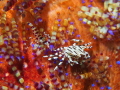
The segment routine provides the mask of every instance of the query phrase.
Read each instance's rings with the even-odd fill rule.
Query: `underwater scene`
[[[120,90],[120,0],[0,0],[0,90]]]

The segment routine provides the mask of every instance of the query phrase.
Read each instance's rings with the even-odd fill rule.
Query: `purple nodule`
[[[54,74],[50,74],[50,78],[53,78],[55,75]]]
[[[36,14],[38,11],[39,10],[35,9],[32,11]]]
[[[70,9],[70,7],[67,8]]]
[[[107,86],[107,89],[113,89],[109,86]]]
[[[39,69],[41,67],[37,66],[36,65],[36,69]]]
[[[58,26],[61,26],[59,23]]]
[[[66,40],[63,41],[68,42],[67,38]]]
[[[82,0],[82,3],[86,3],[84,2],[86,1]]]
[[[32,60],[36,59],[34,58],[36,57],[32,57]]]
[[[42,22],[43,21],[42,18],[38,18],[38,22]]]
[[[49,47],[51,51],[54,47],[54,45],[51,45]]]
[[[66,32],[67,33],[69,33],[68,29]]]
[[[26,88],[30,88],[30,86],[25,86]]]
[[[24,6],[26,5],[26,2],[23,2],[21,3],[23,7]]]
[[[40,65],[43,67],[44,67],[44,65]]]
[[[117,18],[115,16],[111,16],[112,20],[113,19]]]
[[[25,8],[28,8],[28,6],[27,2],[23,2],[20,4],[24,7],[23,8],[27,9]]]
[[[87,23],[83,21],[83,24],[85,24]]]
[[[40,84],[43,84],[42,80],[41,82],[40,80]]]
[[[1,60],[0,63],[3,63]]]
[[[56,64],[58,62],[54,61],[53,63]]]
[[[8,45],[8,41],[4,41],[5,44]]]
[[[88,5],[89,8],[93,6],[92,5]]]
[[[32,53],[32,55],[35,55],[35,53]]]
[[[21,60],[21,58],[19,56],[15,58],[19,59],[17,60]]]
[[[118,25],[115,25],[117,24],[113,25],[115,27]]]
[[[104,89],[104,87],[100,87],[100,89]]]
[[[74,24],[74,22],[70,22],[70,24]]]
[[[34,9],[41,10],[41,8],[39,7],[37,7]]]
[[[90,0],[90,2],[93,2],[93,0]]]
[[[21,9],[17,10],[21,13],[23,13],[23,9]]]
[[[120,61],[117,61],[116,64],[120,65]]]
[[[112,65],[109,65],[109,67],[112,67]]]
[[[61,20],[62,19],[58,19],[59,23]]]
[[[42,2],[42,6],[45,6],[47,4],[43,3]]]
[[[61,63],[63,60],[60,60]]]
[[[32,44],[32,47],[34,47],[34,44]]]
[[[95,81],[98,82],[98,80]]]
[[[94,84],[90,85],[93,87],[96,85]]]
[[[22,59],[24,59],[24,56],[22,56]]]
[[[97,39],[94,35],[93,38],[93,39]]]
[[[10,56],[10,58],[14,58],[14,56]]]
[[[80,35],[75,35],[78,37],[80,37]]]
[[[72,87],[72,84],[69,84],[69,87]]]
[[[2,58],[4,57],[0,55],[0,58]]]
[[[110,35],[114,35],[114,34],[112,30],[108,30],[108,32]]]
[[[120,13],[117,14],[120,16]]]
[[[66,73],[64,74],[67,76],[70,74]]]
[[[111,25],[107,25],[105,26],[109,28],[110,26]]]
[[[77,76],[76,79],[81,79],[81,76]]]
[[[79,17],[79,21],[82,21],[84,19],[80,18]]]

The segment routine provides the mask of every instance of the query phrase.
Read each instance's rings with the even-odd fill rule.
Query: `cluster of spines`
[[[29,44],[30,38],[27,37],[28,33],[28,31],[23,29],[26,29],[24,28],[23,27],[22,36],[22,40],[23,48],[23,52],[26,53],[28,49],[28,48],[30,45]]]
[[[120,3],[119,2],[115,3],[112,1],[105,1],[104,4],[104,12],[97,7],[90,6],[92,7],[83,6],[82,5],[81,10],[83,10],[78,12],[78,17],[81,19],[78,19],[84,23],[84,24],[88,24],[90,27],[90,32],[95,35],[99,38],[104,38],[111,39],[114,34],[117,30],[118,33],[120,26],[120,24],[118,23],[120,19],[119,20],[120,15],[118,14],[119,12],[119,8],[118,8]],[[93,19],[94,16],[94,21]],[[114,3],[111,3],[112,2]]]
[[[14,5],[17,1],[18,0],[8,0],[6,5],[4,6],[3,10],[6,11],[10,10]]]
[[[4,18],[6,18],[6,14],[3,14],[4,17],[3,17],[5,21],[3,22],[2,18],[1,21],[2,26],[1,26],[3,30],[1,33],[3,37],[2,38],[3,43],[2,41],[1,46],[0,56],[2,56],[2,58],[3,58],[7,61],[9,66],[10,66],[12,71],[15,75],[16,78],[18,78],[18,80],[22,85],[24,81],[25,80],[21,77],[21,73],[19,69],[15,66],[16,62],[20,62],[22,61],[21,48],[20,50],[19,40],[19,36],[18,27],[16,22],[14,18],[12,18],[11,23],[12,24],[7,24],[6,21],[8,21]]]
[[[7,90],[11,89],[18,90],[25,90],[23,89],[25,88],[21,87],[20,86],[8,81],[5,81],[5,85],[1,86],[0,87],[1,90]]]

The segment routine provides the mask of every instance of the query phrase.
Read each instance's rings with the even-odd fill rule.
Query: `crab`
[[[82,45],[77,45],[75,42],[73,45],[66,47],[62,47],[55,49],[57,50],[52,50],[57,53],[49,55],[43,56],[44,57],[48,57],[48,61],[49,60],[55,59],[62,58],[59,63],[58,65],[62,65],[64,60],[67,58],[68,59],[68,63],[72,66],[74,65],[72,64],[79,64],[78,60],[74,61],[76,60],[73,61],[73,57],[76,57],[74,58],[78,59],[82,56],[84,56],[85,60],[86,59],[90,58],[90,56],[88,52],[83,49],[89,49],[93,47],[88,45],[92,44],[90,43],[92,42]],[[53,69],[55,70],[59,67],[57,66]]]

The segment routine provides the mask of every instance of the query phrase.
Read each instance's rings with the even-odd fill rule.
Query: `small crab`
[[[73,45],[66,47],[62,47],[58,48],[55,50],[53,50],[57,53],[46,56],[42,56],[44,57],[48,57],[48,61],[49,60],[55,59],[62,58],[58,65],[62,65],[63,61],[67,58],[68,59],[68,63],[72,66],[74,65],[72,64],[78,64],[80,63],[76,60],[77,61],[73,61],[73,57],[75,57],[77,59],[81,57],[82,56],[84,56],[85,59],[91,58],[90,57],[89,53],[84,50],[84,49],[88,48],[88,49],[92,47],[93,46],[87,46],[91,44],[91,42],[83,45],[76,45],[76,43],[73,44]],[[53,69],[55,70],[59,67],[57,66]]]

